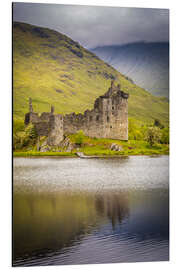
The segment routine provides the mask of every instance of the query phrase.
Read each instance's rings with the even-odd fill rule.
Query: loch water
[[[77,158],[48,157],[26,158],[14,158],[13,167],[13,266],[30,266],[53,265],[104,263],[164,261],[169,260],[169,156],[154,157],[144,156],[130,156],[132,157],[100,158],[85,159]]]

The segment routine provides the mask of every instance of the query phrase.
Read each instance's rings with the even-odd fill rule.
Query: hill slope
[[[133,79],[136,84],[146,89],[151,93],[155,95],[169,97],[169,43],[162,42],[160,43],[152,43],[138,42],[124,45],[110,46],[98,47],[91,50],[93,52],[103,60],[108,63],[121,72],[129,77]]]
[[[13,26],[13,100],[14,118],[23,118],[28,109],[28,98],[32,96],[34,110],[38,112],[46,111],[50,111],[50,104],[54,104],[56,113],[82,112],[88,108],[92,108],[96,98],[106,92],[112,78],[116,78],[118,84],[120,81],[123,91],[130,93],[129,104],[129,117],[146,122],[151,122],[156,118],[167,124],[169,115],[168,107],[169,105],[166,99],[153,96],[148,92],[132,83],[121,74],[109,65],[105,63],[91,52],[85,49],[76,42],[64,35],[52,30],[38,27],[22,23],[15,22]]]

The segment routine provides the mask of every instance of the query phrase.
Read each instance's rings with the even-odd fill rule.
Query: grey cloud
[[[152,42],[155,41],[169,41],[169,11],[164,9],[127,8],[113,7],[84,6],[48,4],[20,3],[14,3],[13,14],[13,18],[14,20],[50,28],[67,35],[84,46],[88,48],[105,45],[120,44],[135,42],[141,40]]]

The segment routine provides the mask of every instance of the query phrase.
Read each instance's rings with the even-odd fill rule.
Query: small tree
[[[22,149],[22,148],[27,146],[30,145],[34,145],[36,143],[37,135],[36,131],[32,123],[29,124],[29,125],[25,127],[24,125],[19,127],[15,126],[13,134],[13,148],[14,150],[18,149]]]
[[[37,137],[37,133],[33,124],[31,122],[25,129],[23,141],[23,146],[32,145],[34,145],[36,142]]]
[[[77,134],[75,139],[75,143],[80,146],[83,144],[84,138],[84,134],[82,130],[80,130]]]
[[[148,127],[146,131],[146,135],[145,137],[146,141],[148,141],[150,145],[151,146],[152,146],[156,143],[160,142],[161,136],[161,132],[159,128],[154,126],[152,127]]]

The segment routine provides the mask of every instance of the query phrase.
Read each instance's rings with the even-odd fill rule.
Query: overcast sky
[[[157,41],[169,41],[169,11],[166,9],[154,9],[109,7],[87,6],[51,4],[19,3],[14,3],[13,8],[13,20],[32,24],[53,29],[64,34],[65,34],[82,45],[87,48],[92,48],[98,46],[118,44],[122,44],[140,41],[154,42]]]

